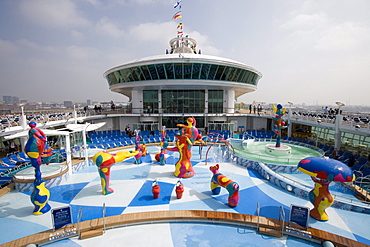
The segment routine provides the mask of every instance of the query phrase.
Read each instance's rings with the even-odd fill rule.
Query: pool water
[[[265,146],[269,144],[275,144],[275,142],[266,141],[268,142],[254,142],[246,145],[244,144],[242,145],[233,143],[235,150],[235,152],[239,155],[250,159],[257,160],[268,163],[283,164],[288,164],[297,165],[299,162],[301,160],[308,157],[316,157],[322,155],[320,152],[310,148],[296,145],[292,144],[283,144],[291,147],[292,149],[291,153],[286,155],[282,156],[281,155],[277,156],[272,155],[265,152]]]

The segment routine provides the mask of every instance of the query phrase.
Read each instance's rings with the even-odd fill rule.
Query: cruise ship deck
[[[222,213],[235,213],[239,215],[249,215],[256,217],[259,210],[260,216],[278,220],[281,208],[285,213],[285,224],[289,223],[290,204],[308,207],[313,207],[309,201],[295,196],[277,187],[265,179],[256,171],[239,166],[227,160],[219,160],[220,172],[238,183],[240,187],[240,202],[234,209],[227,205],[228,192],[223,188],[220,195],[214,196],[210,190],[210,182],[212,174],[209,170],[209,166],[216,164],[210,155],[207,163],[205,159],[207,148],[203,148],[201,157],[197,146],[192,149],[192,162],[196,173],[194,177],[182,180],[185,187],[184,196],[177,200],[174,189],[178,179],[173,174],[174,166],[179,154],[171,151],[164,167],[154,160],[154,156],[159,150],[159,146],[147,146],[153,161],[135,165],[133,157],[113,166],[111,174],[111,186],[116,192],[105,196],[101,194],[100,178],[95,165],[90,160],[90,164],[73,173],[67,180],[50,189],[51,196],[49,203],[53,209],[71,205],[74,224],[80,209],[82,213],[82,223],[86,222],[92,226],[97,222],[89,220],[101,218],[103,213],[103,205],[105,203],[107,223],[110,216],[123,215],[129,217],[131,213],[166,212],[188,210]],[[61,240],[64,234],[78,233],[78,227],[53,233],[51,212],[38,216],[32,215],[33,206],[30,201],[30,193],[13,190],[1,197],[0,215],[3,228],[0,232],[0,244],[7,246],[16,246],[29,244],[30,239],[35,241],[41,236],[36,233],[44,232],[48,236],[49,246],[119,246],[269,246],[322,246],[319,242],[312,242],[291,236],[286,232],[279,238],[261,234],[248,224],[230,225],[221,221],[181,220],[180,216],[172,220],[150,221],[145,224],[128,224],[108,228],[103,235],[81,240],[76,236]],[[370,245],[368,230],[370,226],[370,215],[348,211],[331,207],[327,209],[330,218],[326,223],[309,218],[307,236],[315,229],[325,231],[328,238],[341,237],[359,242],[348,242],[342,246],[363,246]],[[154,200],[151,190],[152,181],[157,180],[161,187],[160,197]],[[136,215],[138,223],[140,217]],[[256,209],[259,203],[260,210]]]

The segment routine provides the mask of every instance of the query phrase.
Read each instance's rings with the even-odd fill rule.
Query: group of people
[[[256,104],[250,104],[249,107],[249,113],[252,113],[252,107],[253,109],[253,113],[256,114],[256,110],[259,116],[262,111],[262,105],[260,104],[259,103],[256,107]]]
[[[9,143],[9,154],[13,154],[17,152],[18,150],[17,151],[17,146],[13,140],[10,140]]]
[[[101,105],[97,106],[99,105],[95,105],[94,108],[95,113],[101,113],[102,111],[102,106]]]
[[[125,132],[127,136],[128,135],[131,139],[131,137],[135,137],[135,132],[131,130],[129,125],[128,124],[125,128]]]
[[[341,109],[339,112],[339,108],[334,109],[332,108],[328,108],[328,106],[322,108],[324,113],[324,114],[329,115],[336,115],[340,113],[341,113]]]

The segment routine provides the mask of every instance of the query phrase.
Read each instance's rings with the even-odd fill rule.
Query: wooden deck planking
[[[174,210],[170,211],[156,211],[135,213],[123,214],[104,218],[107,229],[114,226],[122,226],[134,223],[143,223],[161,221],[186,220],[193,221],[197,221],[201,220],[213,222],[226,223],[237,223],[249,227],[251,226],[256,227],[258,218],[257,216],[225,212],[192,210]],[[4,247],[25,246],[30,243],[37,244],[41,244],[49,241],[51,234],[61,234],[69,229],[74,228],[78,229],[77,224],[72,224],[64,227],[56,231],[50,230],[32,235],[4,244]],[[357,246],[355,247],[369,246],[359,242],[334,234],[313,228],[307,228],[306,231],[311,233],[312,238],[322,242],[328,240],[332,242],[337,246]],[[101,229],[103,228],[103,219],[101,218],[82,222],[79,225],[81,233]],[[276,231],[281,228],[281,221],[263,217],[259,217],[259,225],[261,229],[268,229]],[[288,226],[299,228],[298,225],[289,222]]]

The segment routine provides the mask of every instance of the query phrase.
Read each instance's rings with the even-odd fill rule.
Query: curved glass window
[[[143,75],[145,80],[152,80],[150,73],[147,66],[141,66],[141,71],[142,69]]]
[[[169,64],[165,64],[166,73],[167,75],[167,79],[174,79],[174,73],[173,64],[171,63],[167,63]]]
[[[195,63],[194,65],[193,63],[192,78],[193,79],[199,79],[199,77],[201,69],[202,64]]]
[[[183,79],[183,67],[182,65],[184,64],[180,63],[175,63],[174,66],[175,79]]]
[[[166,63],[164,64],[160,63],[158,64],[154,64],[128,68],[118,70],[111,73],[106,76],[106,77],[110,86],[115,84],[138,81],[155,80],[179,80],[183,79],[190,80],[205,80],[228,81],[254,85],[257,85],[260,76],[255,72],[245,69],[229,66],[212,64],[202,63]]]
[[[200,79],[207,79],[208,77],[209,71],[211,66],[209,65],[211,64],[202,64],[201,70]]]
[[[109,74],[108,73],[107,79],[109,84],[112,85],[119,83],[118,82],[116,78],[113,73]]]
[[[223,73],[225,69],[225,66],[218,66],[218,69],[216,73],[215,80],[223,80],[221,79],[223,74]]]
[[[157,80],[159,79],[156,68],[155,69],[155,65],[149,65],[147,66],[150,74],[153,80]]]
[[[156,64],[156,68],[159,76],[159,79],[166,79],[166,76],[164,66],[163,64]]]
[[[184,79],[191,79],[192,67],[192,63],[188,63],[184,64]]]

